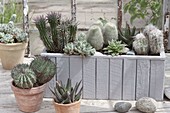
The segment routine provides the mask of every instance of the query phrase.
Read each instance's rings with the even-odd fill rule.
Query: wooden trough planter
[[[57,74],[54,79],[50,81],[49,85],[53,88],[55,84],[55,80],[60,80],[66,83],[67,78],[70,77],[74,83],[82,80],[83,90],[83,95],[82,95],[84,99],[104,99],[127,100],[136,100],[142,97],[146,96],[151,97],[157,100],[163,100],[164,84],[165,66],[164,68],[165,62],[165,53],[163,52],[158,56],[132,56],[126,55],[113,57],[96,53],[93,57],[70,56],[57,53],[41,53],[42,56],[47,56],[57,64]],[[51,92],[47,89],[44,97],[52,97]]]

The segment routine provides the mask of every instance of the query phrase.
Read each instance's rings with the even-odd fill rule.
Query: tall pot
[[[30,89],[22,89],[15,86],[13,82],[11,83],[11,87],[14,93],[16,100],[16,101],[18,105],[20,111],[21,109],[21,111],[30,113],[38,111],[40,109],[44,94],[44,91],[46,87],[46,84],[36,87],[34,87]]]
[[[9,70],[11,69],[18,64],[23,63],[24,56],[25,52],[25,50],[27,47],[28,43],[14,43],[8,44],[0,43],[0,56],[3,68]]]

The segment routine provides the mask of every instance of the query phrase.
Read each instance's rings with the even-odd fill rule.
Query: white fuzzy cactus
[[[148,38],[150,32],[153,30],[157,29],[157,27],[153,26],[155,25],[150,24],[146,26],[145,27],[143,31],[143,34]]]
[[[163,41],[163,35],[162,31],[158,29],[156,29],[152,30],[149,34],[149,41],[150,53],[153,54],[158,54],[162,51],[164,50]]]
[[[139,33],[141,34],[137,34],[135,37],[135,39],[133,43],[133,47],[135,51],[138,55],[147,55],[149,50],[148,43],[149,45],[148,40],[144,35],[143,33]]]
[[[117,40],[118,39],[118,35],[117,26],[114,24],[110,22],[106,23],[103,29],[103,36],[105,45],[108,45],[108,42],[112,40]]]
[[[88,43],[89,43],[97,50],[103,49],[102,48],[104,43],[102,31],[100,27],[96,25],[92,25],[94,26],[91,26],[87,33],[86,38]]]

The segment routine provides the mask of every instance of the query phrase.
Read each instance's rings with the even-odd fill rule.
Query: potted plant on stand
[[[76,84],[73,88],[71,81],[70,77],[69,79],[68,77],[67,84],[65,85],[63,85],[61,81],[56,81],[56,88],[55,86],[53,91],[50,87],[50,89],[54,96],[54,105],[56,112],[57,113],[80,113],[80,100],[82,93],[82,91],[83,87],[80,88],[81,84],[81,81],[76,83]]]
[[[52,61],[47,58],[43,57],[37,57],[32,61],[30,65],[26,64],[19,64],[12,69],[11,74],[11,75],[13,79],[11,86],[12,89],[14,93],[19,109],[24,112],[35,112],[39,110],[42,102],[43,97],[43,93],[46,87],[46,83],[52,79],[56,72],[56,66]]]
[[[6,69],[10,70],[11,69],[18,64],[23,62],[25,51],[26,48],[28,44],[27,41],[28,43],[27,33],[26,33],[20,29],[14,26],[14,23],[16,16],[17,15],[13,14],[8,24],[0,24],[0,56],[3,68]]]

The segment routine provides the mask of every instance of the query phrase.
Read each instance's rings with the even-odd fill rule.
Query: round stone
[[[135,52],[133,51],[129,51],[125,54],[128,55],[135,55]]]
[[[136,102],[136,108],[140,111],[146,113],[154,113],[157,109],[157,104],[156,100],[155,100],[152,98],[146,97],[144,97],[140,99]]]
[[[170,98],[170,87],[166,87],[164,90],[165,95],[169,100]]]
[[[117,102],[115,105],[115,110],[121,113],[124,113],[129,111],[129,110],[132,106],[132,104],[128,102]]]

